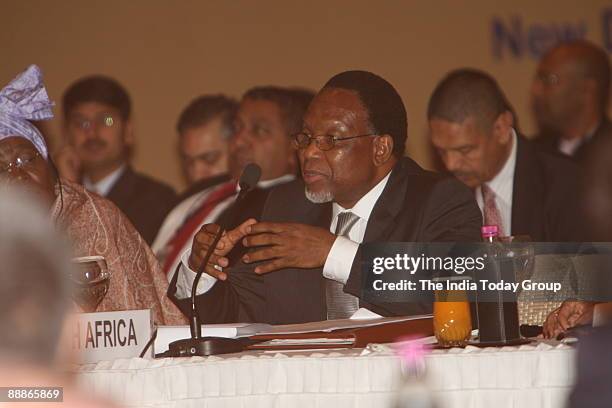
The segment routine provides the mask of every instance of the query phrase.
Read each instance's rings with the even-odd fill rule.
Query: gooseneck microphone
[[[213,242],[209,247],[198,270],[192,286],[191,295],[191,307],[190,326],[192,338],[197,339],[201,338],[201,326],[199,316],[196,305],[196,296],[197,286],[201,277],[216,246],[221,237],[224,230],[224,226],[220,225],[220,227],[215,235]],[[246,195],[256,187],[261,175],[261,168],[257,165],[253,163],[249,163],[244,168],[238,183],[240,190],[233,204],[236,205],[246,197]]]
[[[240,190],[238,195],[236,199],[236,203],[240,201],[245,197],[247,193],[253,190],[257,185],[261,176],[261,169],[258,165],[253,163],[249,163],[244,168],[238,183]]]
[[[199,314],[197,309],[196,298],[197,286],[209,260],[224,231],[224,226],[220,224],[220,227],[215,234],[213,241],[206,252],[201,264],[198,269],[192,286],[191,295],[190,328],[191,338],[174,341],[169,346],[169,354],[173,356],[203,356],[207,355],[241,351],[244,345],[240,339],[233,339],[206,337],[201,337],[201,326]],[[240,190],[233,204],[236,205],[245,198],[247,194],[255,188],[261,176],[261,170],[259,166],[253,163],[248,163],[243,170],[238,183]]]

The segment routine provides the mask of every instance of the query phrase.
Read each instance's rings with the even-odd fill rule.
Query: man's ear
[[[373,158],[375,166],[380,166],[386,163],[390,160],[393,155],[393,151],[394,145],[393,138],[389,135],[385,134],[374,137],[373,148]]]
[[[511,131],[514,125],[514,119],[513,114],[509,111],[505,111],[498,116],[493,124],[493,132],[494,136],[500,144],[506,144],[511,141],[512,133]]]

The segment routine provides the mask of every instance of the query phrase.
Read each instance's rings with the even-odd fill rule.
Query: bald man
[[[580,40],[561,44],[550,50],[540,62],[531,90],[531,101],[533,113],[539,132],[536,138],[539,145],[545,150],[559,152],[571,157],[578,163],[582,165],[588,162],[601,143],[612,138],[612,125],[606,114],[609,100],[610,86],[610,64],[608,56],[603,49],[587,41]]]

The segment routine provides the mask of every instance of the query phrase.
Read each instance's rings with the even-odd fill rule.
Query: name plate
[[[141,310],[86,313],[80,313],[72,315],[68,323],[68,327],[65,333],[70,343],[73,355],[82,363],[91,363],[106,360],[113,360],[121,358],[127,358],[138,357],[151,337],[152,331],[151,310]],[[150,350],[147,356],[152,356]]]

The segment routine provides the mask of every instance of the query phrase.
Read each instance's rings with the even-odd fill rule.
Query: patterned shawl
[[[105,257],[111,275],[108,293],[98,307],[97,311],[109,311],[139,309],[150,309],[156,325],[167,325],[186,324],[186,319],[166,295],[168,282],[151,250],[122,212],[109,201],[93,193],[86,191],[82,186],[62,179],[61,195],[56,186],[57,198],[52,209],[52,216],[59,226],[66,230],[72,243],[75,257],[98,255]]]

